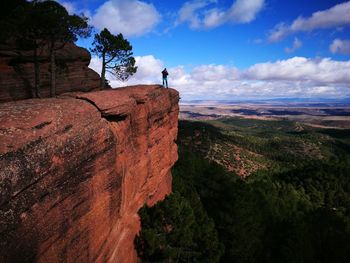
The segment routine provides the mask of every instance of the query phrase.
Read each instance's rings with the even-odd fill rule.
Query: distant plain
[[[264,102],[248,103],[244,102],[230,103],[220,102],[202,101],[197,103],[185,102],[180,104],[180,119],[187,120],[214,120],[224,118],[238,117],[241,118],[267,120],[289,120],[302,123],[309,126],[323,128],[350,129],[350,103],[323,103],[313,102],[309,103],[301,102]]]

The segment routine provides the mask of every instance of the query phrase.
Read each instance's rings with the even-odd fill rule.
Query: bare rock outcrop
[[[10,44],[0,44],[0,102],[26,99],[35,97],[34,76],[34,55],[33,51],[28,51],[22,50]],[[90,53],[86,49],[79,47],[72,43],[67,43],[64,47],[56,52],[56,95],[73,91],[91,91],[99,88],[100,82],[100,78],[98,74],[88,67],[91,57]],[[40,62],[40,77],[41,87],[40,89],[41,97],[49,97],[50,77],[50,71],[49,54],[47,48],[42,48],[38,53],[38,59]]]
[[[171,168],[177,159],[177,148],[175,141],[177,136],[178,106],[179,95],[177,91],[156,86],[136,86],[119,89],[66,95],[62,97],[49,99],[34,99],[0,104],[0,262],[137,262],[133,241],[141,226],[136,211],[146,203],[151,206],[171,192]]]

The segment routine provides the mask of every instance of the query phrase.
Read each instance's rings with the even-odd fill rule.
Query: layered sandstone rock
[[[170,170],[177,158],[177,147],[174,141],[177,136],[178,94],[175,90],[162,88],[158,86],[135,86],[127,88],[89,93],[72,94],[53,99],[34,99],[0,104],[0,262],[136,262],[137,258],[133,244],[134,237],[140,227],[137,211],[145,203],[152,205],[166,196],[171,190],[171,177]]]
[[[35,97],[34,78],[34,63],[33,51],[27,51],[16,48],[12,45],[8,45],[0,44],[0,102],[26,99]],[[71,43],[67,43],[64,47],[56,52],[56,94],[59,94],[72,91],[90,91],[98,88],[100,84],[100,78],[98,74],[88,67],[91,57],[89,52],[85,49],[77,46]],[[40,79],[41,85],[40,92],[42,97],[48,97],[50,86],[50,71],[49,54],[47,48],[42,48],[39,52],[38,60],[40,61]]]

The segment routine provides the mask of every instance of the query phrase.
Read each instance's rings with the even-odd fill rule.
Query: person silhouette
[[[167,77],[169,75],[166,68],[163,68],[165,69],[161,72],[162,74],[163,82],[163,86],[167,88],[168,88],[168,84]]]

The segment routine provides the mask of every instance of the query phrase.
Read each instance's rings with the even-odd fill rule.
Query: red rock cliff
[[[34,78],[34,64],[33,51],[26,51],[18,49],[11,45],[0,44],[0,102],[26,99],[35,97]],[[64,47],[56,52],[56,94],[73,91],[88,91],[95,90],[100,84],[100,78],[98,74],[88,67],[91,58],[90,54],[86,49],[79,47],[72,43],[67,43]],[[49,55],[48,50],[43,48],[39,51],[40,71],[40,77],[41,87],[40,92],[42,97],[49,97],[50,76]]]
[[[53,99],[35,99],[0,104],[0,262],[136,262],[137,259],[133,244],[134,237],[140,227],[137,211],[145,203],[152,205],[166,196],[171,190],[171,177],[170,170],[177,159],[177,147],[174,141],[177,136],[178,103],[179,97],[175,90],[162,88],[158,86],[136,86],[121,89],[84,93]]]

